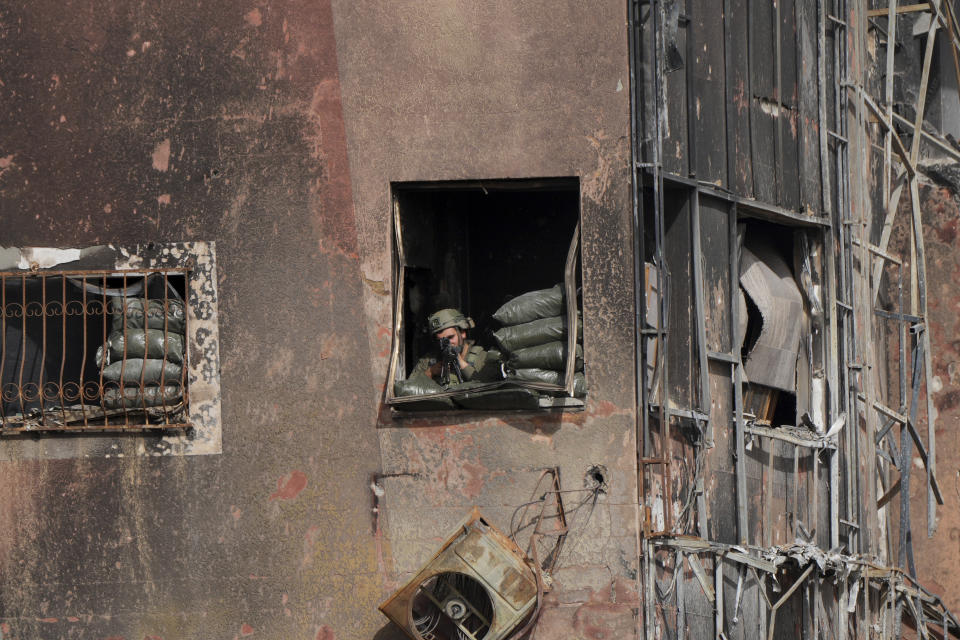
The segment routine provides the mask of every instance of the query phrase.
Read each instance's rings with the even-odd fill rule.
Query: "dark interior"
[[[743,235],[744,245],[764,244],[774,249],[794,273],[796,280],[794,249],[795,235],[793,229],[782,225],[754,219],[744,219]],[[796,394],[774,389],[774,409],[770,420],[772,425],[788,425],[797,423],[797,403]],[[749,295],[745,296],[748,315],[746,334],[741,349],[741,357],[745,357],[758,339],[762,325],[761,314]],[[747,410],[753,412],[754,407],[747,407]]]
[[[579,215],[579,188],[576,178],[530,181],[523,180],[486,183],[440,183],[393,186],[399,208],[405,259],[404,348],[407,374],[418,357],[434,346],[426,327],[426,317],[438,308],[455,307],[472,317],[477,325],[470,336],[484,346],[490,346],[488,332],[495,329],[490,315],[507,300],[527,291],[546,288],[562,282],[566,257]]]

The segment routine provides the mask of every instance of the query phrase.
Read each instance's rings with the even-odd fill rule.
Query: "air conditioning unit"
[[[414,640],[502,640],[508,638],[536,613],[542,593],[542,587],[538,589],[538,577],[527,561],[525,555],[514,542],[482,518],[475,507],[472,512],[416,576],[380,605],[379,609]]]

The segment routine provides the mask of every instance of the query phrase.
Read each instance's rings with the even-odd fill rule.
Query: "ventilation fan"
[[[415,640],[502,640],[509,637],[536,614],[542,590],[538,588],[538,577],[526,561],[524,553],[509,538],[485,521],[476,507],[428,564],[410,581],[379,606],[380,610]]]

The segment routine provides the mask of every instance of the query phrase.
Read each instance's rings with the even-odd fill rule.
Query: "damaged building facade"
[[[954,3],[857,0],[562,2],[296,2],[87,2],[17,2],[0,7],[0,193],[3,348],[0,462],[0,638],[311,638],[546,638],[959,637],[960,537],[960,370],[956,326],[960,160],[960,36]],[[434,347],[426,317],[439,307],[459,307],[477,322],[470,336],[501,356],[501,379],[449,392],[405,395],[403,384],[420,355]],[[542,320],[559,352],[534,380],[506,330]],[[557,304],[540,315],[508,318],[500,312],[529,292],[554,288]]]

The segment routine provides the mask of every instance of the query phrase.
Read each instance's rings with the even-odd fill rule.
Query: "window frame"
[[[404,404],[430,399],[454,398],[468,391],[449,390],[428,395],[396,396],[394,390],[401,359],[407,327],[404,322],[404,307],[406,286],[403,235],[399,193],[405,190],[464,190],[473,187],[485,190],[491,188],[519,189],[535,191],[567,181],[575,182],[578,201],[577,221],[566,253],[563,282],[567,328],[567,354],[574,353],[579,336],[577,325],[578,308],[576,291],[577,269],[580,256],[581,218],[579,207],[580,187],[578,178],[546,178],[538,179],[474,181],[447,181],[404,183],[391,183],[391,208],[392,276],[393,288],[392,305],[393,327],[389,361],[383,401],[396,416],[402,413]],[[512,409],[496,410],[454,409],[408,412],[411,416],[477,413],[532,412],[536,413],[555,410],[568,411],[582,411],[586,404],[585,399],[574,397],[576,358],[567,357],[562,384],[515,380],[501,380],[471,387],[468,392],[472,393],[504,388],[523,388],[540,391],[564,392],[564,396],[554,399],[554,403],[534,409]]]
[[[50,274],[62,271],[134,272],[157,271],[184,273],[184,359],[183,369],[186,428],[170,428],[165,425],[151,425],[147,427],[104,428],[102,424],[74,430],[21,430],[0,436],[0,460],[43,459],[54,457],[110,457],[115,454],[152,456],[165,455],[206,455],[222,453],[222,423],[219,338],[219,300],[216,247],[215,241],[180,242],[90,246],[68,249],[35,246],[0,247],[0,271],[20,273],[41,271]],[[64,438],[80,443],[67,448],[44,442]],[[129,446],[121,444],[125,440],[131,441]]]
[[[184,291],[189,280],[190,267],[151,269],[106,269],[72,270],[34,268],[0,272],[0,324],[4,341],[0,345],[0,373],[5,367],[6,337],[11,318],[16,325],[19,316],[25,345],[28,328],[35,330],[38,316],[42,324],[41,375],[47,358],[47,318],[59,316],[61,320],[61,372],[59,382],[31,381],[24,384],[22,380],[25,354],[21,357],[20,382],[4,384],[0,392],[0,401],[15,401],[10,392],[15,392],[21,406],[20,419],[10,417],[0,405],[0,437],[27,432],[63,432],[175,430],[192,428],[189,419],[189,350],[185,348],[180,365],[181,372],[177,381],[165,379],[161,370],[160,389],[167,383],[177,382],[182,397],[168,407],[164,400],[159,407],[148,407],[145,392],[154,385],[145,381],[145,370],[141,371],[140,389],[141,407],[128,408],[126,399],[121,399],[119,408],[108,409],[104,404],[106,393],[114,389],[114,382],[104,381],[103,370],[106,365],[97,364],[95,355],[89,354],[100,371],[96,396],[90,393],[84,374],[89,358],[86,342],[82,348],[79,380],[67,380],[62,375],[68,361],[76,361],[78,348],[67,349],[66,317],[81,315],[85,326],[93,316],[102,316],[103,347],[115,330],[107,331],[108,317],[116,312],[116,299],[121,297],[124,314],[130,300],[142,299],[146,308],[147,301],[164,300],[164,308],[169,308],[169,277],[183,277]],[[108,293],[107,279],[122,278],[124,291],[136,285],[127,283],[128,278],[147,279],[156,275],[163,275],[164,298],[148,298],[145,287],[143,296]],[[66,280],[80,280],[83,291],[80,314],[68,310],[77,300],[66,301]],[[41,283],[41,300],[26,302],[27,281],[38,279]],[[48,279],[62,280],[62,299],[47,295]],[[33,410],[28,414],[24,405],[37,401],[42,404],[59,400],[59,408]],[[17,280],[23,288],[22,301],[9,301],[7,286],[16,287]],[[140,329],[130,330],[123,321],[124,361],[136,359],[127,355],[128,335]],[[99,286],[104,285],[98,299],[87,300],[87,285]],[[185,300],[181,300],[184,306],[183,335],[185,341],[189,331]],[[163,422],[148,422],[148,416],[160,414],[147,409],[161,409]],[[78,418],[67,419],[67,411],[80,413],[83,425],[76,425]],[[53,397],[48,397],[47,387],[53,383],[58,391]],[[77,386],[76,399],[65,391],[72,384]],[[35,398],[28,395],[27,385],[37,386]],[[101,415],[88,418],[87,412],[95,413],[98,403]],[[123,423],[111,422],[111,417],[123,415]],[[69,400],[79,402],[68,409],[65,402]],[[40,305],[39,313],[30,311],[32,305]],[[116,390],[128,388],[118,380]],[[134,414],[143,419],[130,421],[130,414]],[[56,421],[58,410],[63,421]],[[55,304],[60,306],[59,313],[55,311]],[[164,338],[165,349],[170,339]],[[149,330],[145,320],[143,331]],[[170,330],[165,327],[164,333],[170,335]],[[181,418],[171,422],[171,416]],[[82,334],[87,337],[87,326]]]

